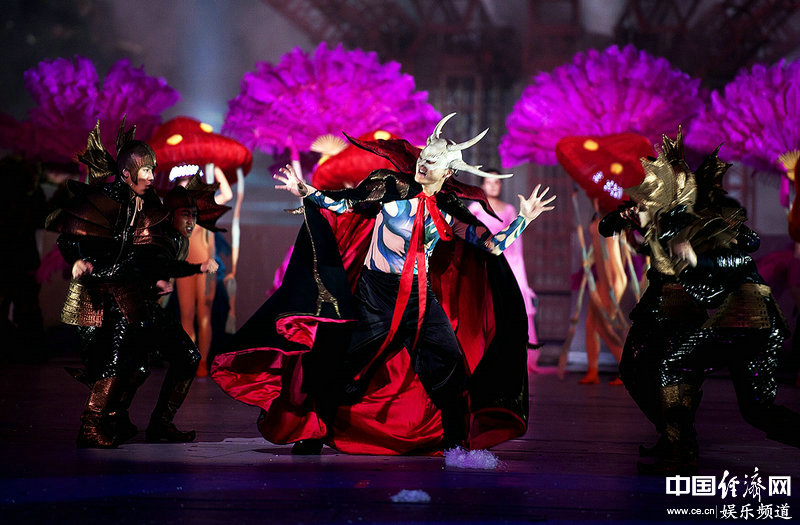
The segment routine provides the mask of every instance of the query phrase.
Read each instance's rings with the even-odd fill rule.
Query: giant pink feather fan
[[[790,63],[783,60],[772,66],[756,64],[749,70],[742,70],[724,89],[723,93],[713,91],[710,104],[700,114],[686,137],[686,144],[696,148],[710,151],[723,144],[722,152],[727,159],[736,160],[760,170],[776,173],[784,172],[777,160],[780,155],[800,148],[800,59]]]
[[[266,62],[258,63],[255,71],[246,73],[241,82],[241,93],[230,102],[222,132],[250,147],[274,155],[288,149],[295,152],[309,151],[314,140],[328,133],[343,138],[342,131],[354,136],[383,129],[417,144],[423,143],[441,116],[427,101],[427,92],[415,91],[414,77],[400,72],[400,64],[396,62],[380,63],[376,53],[359,50],[346,51],[340,44],[331,50],[323,41],[311,56],[298,47],[284,55],[276,66]]]
[[[147,140],[161,120],[161,113],[179,101],[180,95],[164,79],[148,76],[142,67],[134,69],[127,58],[114,63],[100,88],[98,75],[93,63],[87,58],[76,56],[73,60],[65,58],[45,60],[25,72],[24,77],[26,87],[37,105],[28,112],[28,120],[19,121],[7,115],[0,115],[0,146],[13,150],[32,160],[62,163],[75,162],[76,154],[84,150],[89,133],[99,118],[105,147],[114,154],[117,130],[124,115],[128,126],[137,125],[136,139]]]
[[[561,138],[584,135],[599,136],[628,132],[637,133],[646,137],[653,143],[660,143],[662,134],[676,132],[679,125],[687,126],[703,106],[703,95],[699,81],[672,67],[666,59],[656,57],[629,45],[621,49],[614,45],[603,51],[591,50],[575,54],[571,63],[555,68],[551,73],[543,72],[534,76],[532,84],[526,87],[507,120],[508,134],[502,139],[499,149],[502,165],[507,168],[528,162],[552,165],[556,164],[555,146]]]

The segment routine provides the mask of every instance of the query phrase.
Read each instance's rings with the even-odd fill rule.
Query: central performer
[[[441,138],[442,127],[454,114],[442,118],[421,151],[404,140],[350,141],[360,147],[390,160],[398,171],[376,170],[355,188],[338,191],[319,191],[302,181],[289,164],[273,177],[282,184],[275,186],[304,199],[305,222],[281,287],[237,333],[232,350],[215,358],[211,376],[233,397],[264,409],[258,425],[264,437],[276,443],[295,443],[293,453],[318,454],[325,443],[343,452],[382,454],[427,453],[456,447],[485,448],[524,434],[527,427],[528,407],[526,360],[527,324],[523,298],[502,253],[555,198],[537,185],[528,199],[520,195],[520,214],[503,230],[494,235],[471,214],[461,199],[478,201],[493,215],[483,190],[454,180],[457,171],[501,179],[512,176],[486,173],[463,161],[461,152],[483,138],[487,131],[461,144]]]

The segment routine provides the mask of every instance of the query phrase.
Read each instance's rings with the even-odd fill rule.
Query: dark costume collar
[[[125,225],[116,221],[126,221],[132,212],[130,208],[135,205],[135,193],[119,177],[112,182],[88,184],[73,180],[67,181],[67,186],[73,197],[64,207],[53,212],[46,220],[47,229],[64,233],[96,235],[102,237],[112,237]],[[146,230],[167,219],[168,212],[161,204],[160,200],[152,189],[148,189],[142,197],[142,207],[134,225],[137,230]],[[85,222],[102,226],[100,230],[91,229],[91,233],[86,232],[83,227],[77,229],[64,223],[68,216],[80,219],[81,225]]]

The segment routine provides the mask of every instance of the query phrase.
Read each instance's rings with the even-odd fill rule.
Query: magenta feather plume
[[[94,124],[98,77],[91,60],[77,56],[74,61],[64,58],[43,61],[24,73],[24,84],[36,104],[28,113],[29,117],[26,121],[18,122],[8,117],[3,121],[4,135],[8,132],[10,143],[4,141],[3,146],[21,152],[25,157],[54,162],[70,162],[78,150],[85,146],[86,138]]]
[[[107,75],[97,102],[97,108],[101,116],[101,122],[118,123],[126,116],[126,126],[136,124],[136,139],[147,140],[162,122],[161,114],[168,108],[176,104],[180,99],[179,93],[168,85],[164,78],[151,77],[146,74],[143,67],[133,68],[128,59],[122,59],[113,66]],[[116,129],[109,129],[109,134],[116,138]]]
[[[3,114],[0,120],[0,146],[20,152],[27,158],[49,162],[67,163],[74,161],[77,153],[85,150],[88,134],[100,118],[104,144],[110,151],[115,152],[115,137],[123,116],[127,114],[126,127],[137,125],[136,139],[147,140],[161,120],[161,113],[181,99],[179,93],[168,85],[164,79],[147,76],[142,68],[133,68],[127,59],[120,60],[112,67],[101,88],[95,67],[89,59],[77,55],[74,60],[62,58],[43,61],[24,73],[25,85],[37,105],[29,111],[27,120],[19,121]]]
[[[783,60],[772,66],[757,64],[749,70],[742,70],[724,89],[724,93],[714,92],[711,96],[711,102],[698,117],[686,138],[686,143],[697,149],[712,150],[724,143],[722,151],[727,159],[736,160],[761,170],[779,173],[784,171],[777,163],[779,155],[800,148],[800,59],[788,64]]]
[[[655,57],[628,44],[622,49],[612,46],[603,51],[591,50],[575,54],[571,64],[560,66],[549,73],[542,72],[533,77],[533,83],[526,87],[506,122],[508,133],[502,140],[499,149],[503,167],[510,167],[527,162],[556,165],[555,145],[563,137],[584,135],[601,136],[618,133],[631,132],[645,136],[654,143],[659,143],[663,133],[675,133],[679,125],[686,127],[702,108],[704,95],[700,87],[700,81],[672,67],[666,59]]]
[[[241,93],[231,101],[222,131],[246,145],[274,155],[287,148],[308,152],[313,141],[321,135],[331,134],[341,137],[343,131],[354,137],[382,129],[415,143],[423,143],[440,118],[440,114],[427,102],[427,92],[416,91],[413,77],[400,71],[400,64],[396,62],[380,63],[376,53],[359,50],[347,51],[340,45],[331,50],[323,41],[311,56],[298,47],[284,55],[277,66],[263,61],[258,63],[255,71],[246,73],[241,82]]]

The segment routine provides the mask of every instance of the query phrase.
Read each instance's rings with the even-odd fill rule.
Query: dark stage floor
[[[570,374],[563,382],[554,375],[532,375],[531,422],[527,436],[495,448],[503,467],[488,472],[445,467],[442,457],[345,456],[326,448],[321,457],[293,457],[288,446],[275,446],[263,440],[254,428],[258,409],[231,400],[210,379],[197,380],[176,423],[199,431],[196,444],[157,445],[144,443],[142,434],[117,450],[75,450],[74,441],[86,390],[62,370],[75,362],[61,358],[42,365],[4,365],[0,404],[2,411],[0,438],[2,469],[0,523],[184,523],[269,524],[290,523],[361,524],[372,523],[506,523],[599,521],[606,522],[670,522],[669,509],[716,513],[716,521],[723,520],[722,510],[734,508],[738,517],[727,521],[742,521],[742,507],[749,504],[753,513],[749,521],[766,522],[766,512],[800,518],[800,451],[770,441],[743,422],[736,407],[733,388],[724,375],[707,380],[698,423],[702,459],[700,475],[714,476],[717,484],[727,470],[741,482],[736,496],[667,495],[665,476],[641,476],[636,473],[637,446],[652,441],[655,433],[622,387],[603,384],[586,386],[576,384],[581,374]],[[157,368],[131,407],[134,422],[144,427],[164,371]],[[768,495],[768,476],[790,476],[795,485],[792,497]],[[420,489],[431,495],[429,503],[393,503],[390,497],[404,489]],[[757,469],[765,488],[759,500],[743,495],[745,478]],[[800,411],[800,389],[782,383],[778,401]],[[715,515],[689,516],[674,521],[686,523],[715,519]]]

